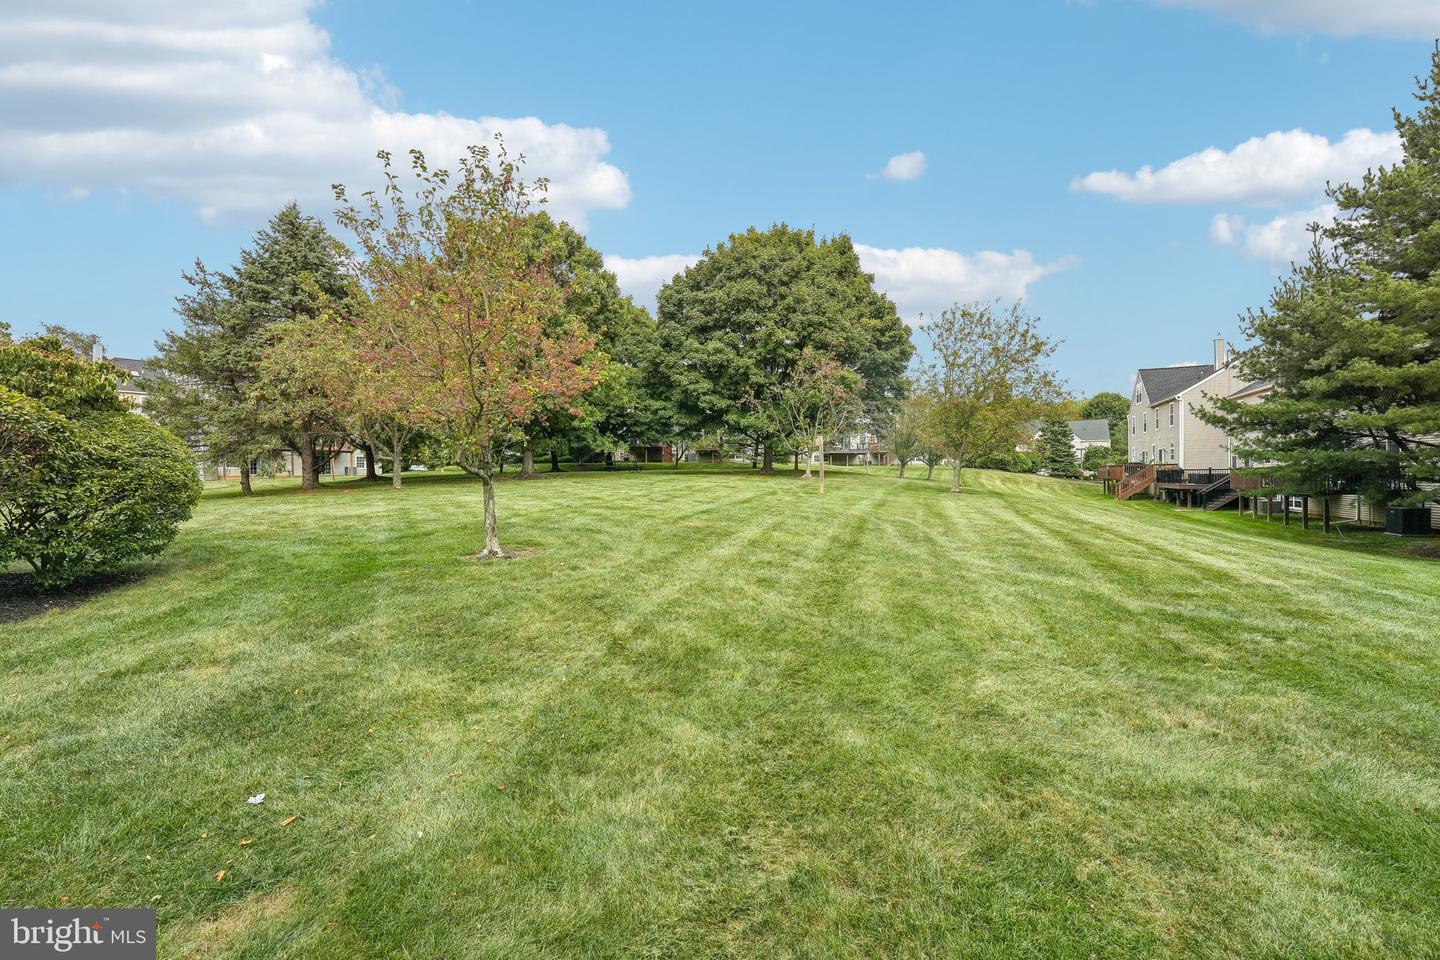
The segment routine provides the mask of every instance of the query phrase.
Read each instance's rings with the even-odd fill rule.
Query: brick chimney
[[[1225,366],[1228,361],[1226,340],[1222,337],[1217,336],[1214,341],[1214,354],[1213,365],[1217,370]]]

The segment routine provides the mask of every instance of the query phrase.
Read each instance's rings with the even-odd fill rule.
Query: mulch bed
[[[29,574],[19,573],[0,573],[0,624],[20,622],[51,610],[77,606],[110,590],[142,579],[143,573],[118,573],[95,576],[78,582],[60,591],[46,592],[37,591]]]
[[[1415,546],[1410,551],[1413,555],[1427,558],[1440,559],[1440,544],[1434,543],[1428,543]]]

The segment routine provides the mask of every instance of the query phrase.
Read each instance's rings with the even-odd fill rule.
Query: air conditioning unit
[[[1432,533],[1430,509],[1426,507],[1388,507],[1386,513],[1386,534],[1398,536],[1424,536]]]

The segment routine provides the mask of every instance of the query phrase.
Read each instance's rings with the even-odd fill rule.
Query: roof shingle
[[[1148,401],[1152,405],[1168,400],[1214,373],[1216,369],[1212,364],[1154,368],[1141,368],[1138,373]]]

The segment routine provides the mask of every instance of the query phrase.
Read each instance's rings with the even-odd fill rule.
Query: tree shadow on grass
[[[44,591],[37,588],[30,574],[18,572],[0,572],[0,625],[18,623],[47,612],[81,605],[113,589],[135,583],[150,575],[150,570],[136,570],[91,576],[60,590]]]

